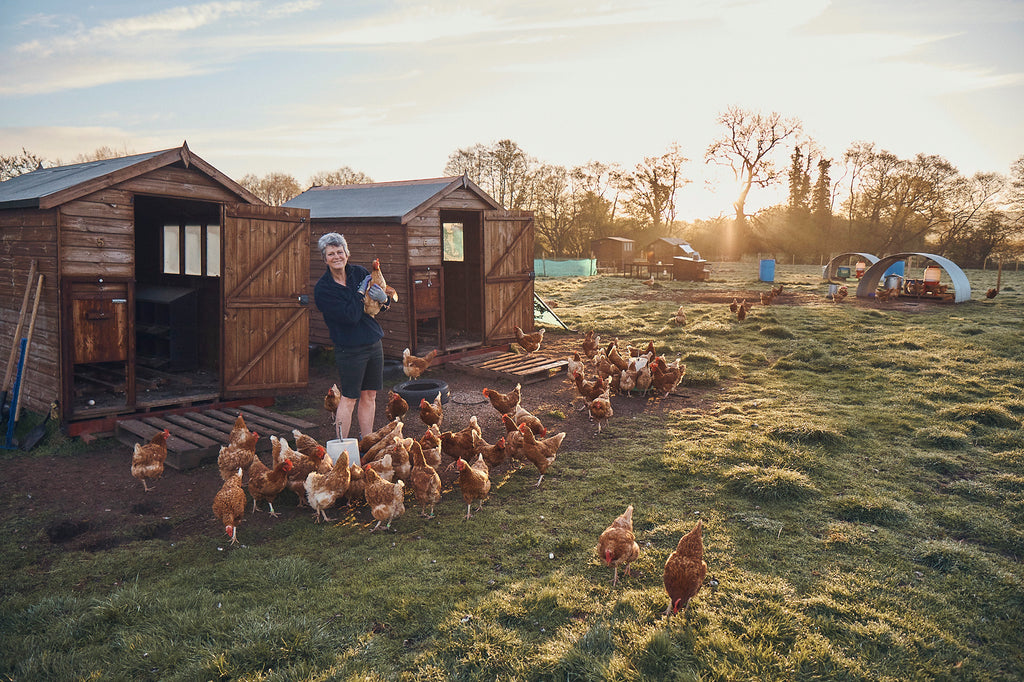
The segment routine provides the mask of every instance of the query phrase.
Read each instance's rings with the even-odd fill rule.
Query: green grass
[[[716,267],[711,283],[663,282],[655,291],[622,277],[539,279],[537,293],[559,301],[558,315],[571,327],[638,344],[652,338],[668,358],[682,357],[688,368],[681,390],[702,396],[661,413],[611,422],[603,435],[584,444],[567,442],[539,490],[525,471],[500,482],[481,512],[468,522],[451,492],[429,524],[408,512],[389,534],[349,525],[318,526],[288,514],[249,546],[224,549],[219,539],[198,535],[181,542],[138,538],[103,552],[48,550],[42,523],[24,515],[21,499],[2,500],[0,679],[249,680],[893,680],[1011,680],[1024,678],[1020,625],[1024,620],[1024,399],[1024,275],[1004,271],[1000,296],[960,305],[922,305],[914,312],[826,303],[817,268],[777,266],[776,279],[809,304],[756,307],[739,325],[724,304],[689,303],[687,327],[666,326],[683,293],[714,289],[764,290],[755,264]],[[663,565],[679,536],[704,519],[705,557],[718,589],[703,587],[687,617],[664,618]],[[630,503],[641,555],[616,589],[594,549],[601,530]],[[73,457],[89,446],[62,439],[56,448],[2,456],[5,467],[17,466],[20,457]],[[586,418],[553,404],[542,416],[556,422]],[[994,283],[995,272],[971,272],[976,297]]]

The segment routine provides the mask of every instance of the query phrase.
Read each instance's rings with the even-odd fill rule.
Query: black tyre
[[[450,401],[451,395],[448,384],[442,380],[421,378],[404,382],[395,386],[392,390],[403,398],[409,405],[411,409],[418,409],[421,399],[425,399],[429,402],[433,402],[440,391],[442,405]]]

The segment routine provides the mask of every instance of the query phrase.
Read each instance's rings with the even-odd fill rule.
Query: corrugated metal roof
[[[0,184],[0,208],[27,208],[38,207],[40,199],[83,183],[131,166],[165,153],[167,149],[143,154],[56,167],[39,169],[8,180]]]
[[[313,187],[287,202],[285,206],[310,209],[310,219],[363,219],[393,222],[400,222],[407,215],[456,182],[462,180],[461,176],[422,180],[352,185]]]

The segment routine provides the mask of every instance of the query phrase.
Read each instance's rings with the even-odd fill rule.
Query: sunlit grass
[[[803,297],[800,305],[755,306],[742,324],[720,303],[688,303],[685,328],[666,324],[684,296],[718,290],[764,291],[754,263],[717,266],[709,283],[660,282],[655,290],[621,277],[540,278],[535,287],[571,327],[640,346],[649,340],[687,365],[681,399],[666,401],[664,411],[612,422],[603,437],[565,445],[539,489],[530,469],[508,476],[469,522],[460,499],[445,498],[430,524],[407,512],[388,534],[346,524],[315,526],[306,516],[284,517],[256,543],[220,551],[221,540],[199,535],[178,543],[138,538],[107,551],[61,551],[50,546],[40,523],[15,499],[2,500],[3,602],[0,609],[0,676],[5,679],[514,680],[1020,679],[1024,674],[1019,628],[1024,619],[1024,398],[1024,355],[1021,351],[1024,274],[1005,272],[999,297],[956,306],[923,304],[914,311],[827,303],[815,269],[778,266],[776,280]],[[704,521],[705,559],[719,586],[700,590],[687,616],[666,619],[662,569],[670,552],[699,517]],[[599,533],[630,503],[641,555],[617,587],[595,550]],[[563,424],[587,417],[553,400],[537,410],[546,423]],[[92,445],[56,438],[38,456],[73,457]],[[995,272],[968,272],[978,291],[994,284]],[[2,454],[5,466],[16,466],[20,454]]]

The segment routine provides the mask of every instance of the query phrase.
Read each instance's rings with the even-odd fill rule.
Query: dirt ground
[[[55,548],[71,551],[100,551],[132,540],[153,538],[178,539],[196,534],[223,537],[210,505],[222,482],[214,462],[185,472],[169,468],[148,494],[130,474],[131,449],[111,438],[95,442],[86,454],[60,457],[25,457],[7,461],[0,482],[0,495],[5,513],[34,518]],[[562,449],[587,450],[600,438],[616,437],[612,434],[598,435],[586,411],[577,411],[570,403],[577,394],[564,373],[523,387],[522,405],[540,416],[553,411],[563,412],[565,419],[543,418],[550,432],[566,431]],[[509,381],[494,381],[469,374],[450,366],[434,366],[424,376],[446,380],[453,397],[445,406],[444,429],[457,431],[468,424],[470,415],[477,415],[486,441],[493,444],[503,433],[498,414],[480,393],[485,386],[504,392],[515,386]],[[613,397],[614,420],[626,420],[641,412],[663,413],[667,410],[710,410],[721,388],[684,389],[665,398]],[[335,380],[333,367],[315,366],[310,373],[310,385],[304,392],[280,397],[275,409],[322,408],[324,394]],[[657,291],[657,286],[641,298],[694,303],[729,303],[735,297],[757,302],[759,291],[707,290],[680,292]],[[581,347],[582,334],[547,334],[541,353],[553,358],[566,358]],[[258,540],[259,530],[276,521],[266,513],[247,512],[238,532],[250,542]],[[836,305],[819,296],[799,292],[783,294],[780,305]],[[297,508],[297,496],[285,490],[274,507],[284,516],[309,515],[307,508]],[[322,441],[332,437],[331,415],[321,409],[312,420],[321,425],[310,434]],[[917,309],[917,300],[883,304],[850,298],[840,304]],[[414,409],[405,417],[405,435],[419,437],[425,428]],[[386,389],[379,397],[375,427],[385,424]],[[354,510],[354,521],[371,524],[372,519],[365,505]],[[458,473],[454,469],[441,472],[445,489],[450,488]],[[400,374],[386,377],[386,388],[406,378]],[[557,477],[557,462],[546,476]],[[493,475],[505,474],[501,467]]]
[[[0,496],[6,514],[32,518],[25,527],[25,542],[48,541],[55,551],[102,551],[132,540],[156,538],[174,540],[198,534],[227,540],[211,511],[212,500],[222,483],[215,462],[182,472],[169,467],[149,493],[130,474],[131,449],[112,438],[94,442],[86,454],[70,456],[26,456],[6,462],[4,477],[0,477]],[[563,373],[522,387],[522,405],[540,416],[559,410],[566,418],[543,417],[550,433],[567,432],[561,449],[585,450],[599,439],[615,436],[599,435],[587,412],[570,405],[577,392]],[[434,366],[423,376],[447,381],[453,397],[445,406],[443,426],[445,430],[459,430],[468,424],[471,415],[477,415],[486,441],[493,443],[504,433],[499,416],[482,394],[484,386],[504,392],[515,386],[508,380],[493,381],[446,366]],[[323,397],[334,380],[329,367],[311,370],[311,384],[305,392],[281,397],[272,409],[321,408],[311,420],[321,425],[310,434],[322,441],[332,437],[331,416],[322,409]],[[709,393],[688,391],[662,398],[613,397],[614,420],[627,419],[638,412],[701,407],[713,397]],[[581,334],[548,334],[541,352],[553,358],[564,358],[580,348]],[[257,542],[261,531],[276,521],[264,511],[252,513],[250,506],[238,532],[243,542]],[[274,507],[285,518],[299,515],[311,518],[307,507],[297,508],[297,496],[284,490]],[[405,435],[419,437],[425,428],[414,408],[405,417]],[[360,523],[374,522],[366,505],[356,508],[350,519]],[[378,398],[376,426],[383,426],[387,389]],[[440,472],[446,491],[458,476],[455,468]],[[386,388],[406,378],[392,374],[384,380]],[[459,498],[457,490],[446,493],[442,505]],[[557,477],[557,461],[544,479]],[[503,475],[506,465],[491,472],[494,477]],[[35,537],[33,529],[40,529],[46,537]],[[410,502],[407,513],[417,513]],[[269,462],[269,454],[263,453],[263,462]],[[450,462],[446,456],[442,468]]]

